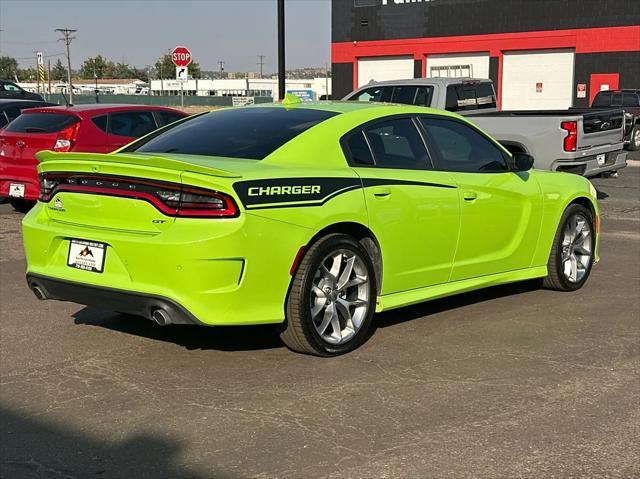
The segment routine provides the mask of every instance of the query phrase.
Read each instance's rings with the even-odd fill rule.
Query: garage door
[[[574,67],[574,52],[569,50],[551,50],[547,51],[505,52],[503,59],[502,109],[506,110],[529,109],[537,110],[544,109],[564,109],[572,106],[572,91]]]
[[[410,56],[405,57],[388,57],[362,58],[358,59],[358,87],[365,85],[371,81],[380,81],[402,79],[410,79],[414,77],[414,59]]]
[[[488,53],[473,53],[475,54],[453,55],[428,55],[426,61],[426,77],[464,77],[489,78],[489,57]]]

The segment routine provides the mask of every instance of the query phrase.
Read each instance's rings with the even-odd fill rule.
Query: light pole
[[[278,34],[278,84],[279,100],[282,101],[285,95],[285,7],[284,0],[277,0]]]

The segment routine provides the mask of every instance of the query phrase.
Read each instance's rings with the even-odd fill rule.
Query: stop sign
[[[187,47],[182,46],[178,46],[173,49],[171,56],[172,61],[176,66],[181,67],[187,67],[192,61],[192,57],[191,53]]]

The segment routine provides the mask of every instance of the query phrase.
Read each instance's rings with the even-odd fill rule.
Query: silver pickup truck
[[[624,150],[624,113],[621,109],[599,110],[563,110],[497,111],[495,93],[492,81],[488,79],[454,78],[426,78],[370,83],[347,95],[343,100],[387,102],[418,105],[452,111],[465,116],[513,152],[524,152],[534,156],[536,168],[575,173],[589,177],[604,173],[611,173],[625,167],[627,154]]]

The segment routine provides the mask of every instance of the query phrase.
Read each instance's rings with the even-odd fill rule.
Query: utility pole
[[[74,29],[64,28],[55,29],[56,32],[60,32],[63,36],[63,38],[60,38],[59,41],[63,41],[66,46],[66,51],[68,67],[68,84],[69,102],[71,106],[73,103],[73,89],[71,81],[72,74],[71,71],[70,48],[70,43],[75,37],[70,36],[74,33],[78,31]]]
[[[48,94],[47,99],[49,100],[51,97],[51,61],[49,58],[48,63],[48,78],[47,76],[48,82]]]
[[[265,55],[258,55],[258,56],[260,60],[257,64],[260,66],[260,76],[259,78],[263,79],[263,67],[265,62],[264,61]]]
[[[284,99],[286,89],[285,86],[285,77],[286,73],[285,66],[285,7],[284,0],[277,0],[277,9],[278,41],[278,93],[280,102]]]
[[[219,65],[220,76],[222,79],[222,74],[224,71],[224,66],[226,62],[224,61],[219,61],[217,62]]]

